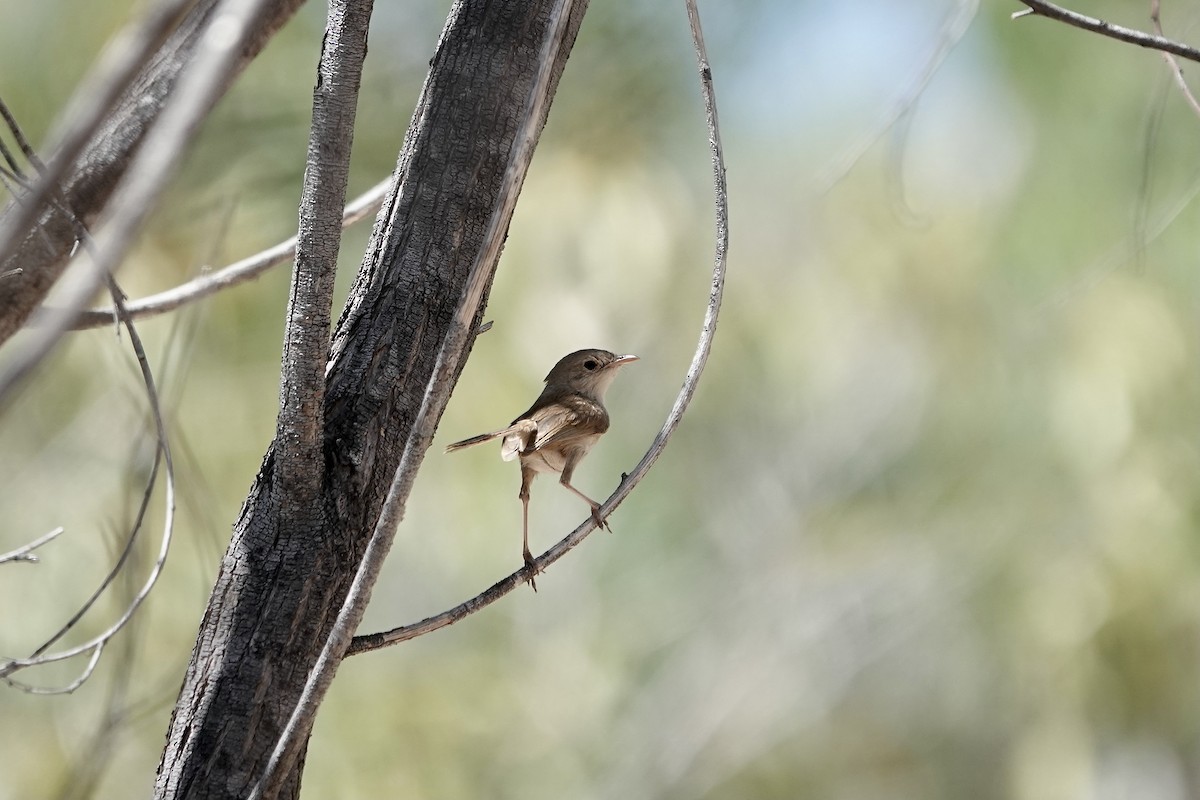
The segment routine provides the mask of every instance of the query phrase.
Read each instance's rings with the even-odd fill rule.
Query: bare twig
[[[23,348],[0,371],[0,406],[24,376],[38,364],[65,332],[74,317],[102,286],[128,250],[136,233],[179,165],[179,153],[195,134],[204,116],[237,66],[241,44],[266,0],[223,0],[214,13],[197,47],[194,60],[180,77],[176,92],[167,100],[156,125],[148,134],[121,186],[116,191],[109,206],[107,218],[96,234],[94,247],[87,248],[91,259],[70,287],[64,286],[65,308],[50,317],[49,324],[33,333]]]
[[[40,173],[44,172],[44,166],[29,142],[11,111],[4,102],[0,99],[0,115],[4,120],[20,150],[36,172]],[[14,166],[15,171],[20,175],[20,170]]]
[[[1020,0],[1029,8],[1012,14],[1013,19],[1034,15],[1046,17],[1117,40],[1168,53],[1190,60],[1200,62],[1200,49],[1195,48],[1172,40],[1106,22],[1097,18],[1089,17],[1041,0]]]
[[[1196,115],[1200,117],[1200,104],[1188,85],[1183,74],[1182,67],[1174,55],[1169,52],[1164,51],[1160,53],[1169,68],[1173,79],[1179,88],[1188,104]],[[1150,15],[1156,35],[1163,38],[1163,30],[1160,18],[1160,0],[1151,0]]]
[[[29,163],[38,170],[42,169],[41,163],[34,152],[17,121],[15,116],[4,101],[0,98],[0,116],[4,121],[20,151],[24,154]],[[24,186],[24,172],[14,155],[0,138],[0,153],[11,170],[11,177]],[[16,197],[15,192],[9,187],[10,192]]]
[[[65,529],[60,526],[27,544],[6,553],[0,554],[0,564],[11,562],[20,562],[35,563],[40,560],[38,556],[32,552],[53,540],[63,533]]]
[[[128,302],[127,307],[131,317],[136,320],[151,317],[171,311],[257,277],[271,268],[294,258],[298,238],[294,236],[267,249],[215,271],[201,275],[192,280],[168,290]],[[377,211],[382,203],[393,178],[388,177],[347,204],[342,219],[342,228],[348,227]],[[114,318],[114,310],[110,308],[82,311],[72,325],[73,330],[89,329],[111,324]],[[30,320],[30,325],[46,324],[39,314]]]
[[[30,658],[34,658],[44,653],[75,626],[116,579],[132,554],[154,491],[166,442],[164,433],[160,426],[160,439],[146,483],[138,509],[123,548],[110,570],[91,595],[59,630],[49,638],[31,654]],[[132,345],[140,362],[147,364],[140,340],[131,335]],[[155,394],[150,404],[157,410],[159,404],[153,380],[147,379],[146,384],[147,391]],[[122,292],[110,277],[110,291],[115,300],[122,299]],[[144,378],[149,375],[148,366]]]
[[[712,346],[723,296],[728,248],[728,204],[725,168],[712,77],[695,0],[685,0],[698,64],[698,69],[706,113],[713,170],[715,201],[716,239],[710,296],[696,350],[679,394],[660,431],[633,471],[624,477],[616,490],[601,506],[600,514],[603,519],[622,502],[644,477],[662,452],[681,420],[694,394]],[[449,610],[416,623],[383,632],[355,637],[346,655],[378,649],[448,626],[494,602],[527,580],[533,572],[525,568],[505,578],[475,597]],[[536,560],[534,569],[538,571],[555,562],[580,543],[595,529],[595,521],[590,518]]]
[[[62,686],[50,687],[37,686],[12,678],[10,672],[6,671],[8,665],[16,662],[0,663],[0,679],[10,686],[30,694],[41,695],[71,694],[91,677],[109,639],[93,640],[89,646],[72,655],[80,655],[86,653],[90,653],[88,661],[81,673],[71,682]],[[45,659],[35,663],[49,663]],[[32,663],[26,666],[33,666]]]
[[[92,596],[70,620],[27,658],[0,661],[0,678],[10,685],[36,694],[57,694],[74,692],[91,675],[106,644],[125,627],[155,586],[165,564],[174,530],[175,496],[174,467],[155,383],[139,334],[124,308],[122,293],[110,276],[109,287],[117,313],[130,338],[130,342],[139,364],[157,436],[154,464],[130,536],[118,561]],[[127,605],[119,618],[103,632],[80,645],[51,653],[47,652],[51,646],[70,630],[91,607],[102,592],[110,585],[127,559],[143,520],[156,479],[160,461],[165,465],[165,516],[159,553],[146,581]],[[68,685],[59,687],[33,687],[10,676],[24,669],[73,658],[88,653],[91,657],[85,671]],[[85,234],[83,241],[91,245]]]

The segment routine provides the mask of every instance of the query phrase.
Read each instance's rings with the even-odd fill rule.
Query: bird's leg
[[[600,514],[600,504],[590,498],[572,485],[570,481],[573,471],[573,464],[569,464],[562,472],[560,476],[560,484],[588,503],[591,508],[593,520],[596,522],[597,526],[610,532],[612,530],[605,519]]]
[[[522,465],[522,482],[519,496],[523,506],[523,558],[527,568],[531,570],[529,581],[531,588],[537,592],[535,577],[539,571],[529,548],[528,539],[528,512],[530,496],[530,486],[537,472]]]

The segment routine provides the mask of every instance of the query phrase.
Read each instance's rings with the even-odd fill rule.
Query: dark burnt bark
[[[336,617],[372,531],[468,275],[483,240],[536,72],[552,0],[479,0],[454,4],[398,162],[398,180],[380,213],[360,271],[334,333],[323,410],[323,463],[311,463],[321,493],[310,506],[299,508],[282,500],[299,496],[285,473],[309,486],[314,477],[293,464],[283,471],[276,461],[287,448],[271,445],[239,518],[204,619],[175,711],[158,777],[157,798],[245,798],[261,774]],[[577,1],[553,72],[557,82],[587,3]],[[280,796],[297,797],[303,760],[286,780]]]

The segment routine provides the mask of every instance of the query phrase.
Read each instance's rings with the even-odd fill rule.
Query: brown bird
[[[447,453],[502,437],[501,456],[506,462],[520,457],[522,481],[519,496],[523,505],[523,559],[531,571],[530,584],[536,590],[534,576],[537,571],[528,543],[528,510],[531,485],[538,472],[560,473],[559,483],[589,504],[593,518],[600,527],[609,528],[599,513],[600,505],[571,484],[574,469],[609,426],[609,417],[603,403],[604,394],[622,366],[638,359],[635,355],[619,356],[602,349],[585,349],[566,355],[554,366],[545,379],[546,386],[531,407],[505,428],[466,439],[446,446]]]

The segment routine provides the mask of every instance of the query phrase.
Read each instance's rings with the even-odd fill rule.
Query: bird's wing
[[[537,450],[549,447],[560,448],[567,446],[578,440],[592,439],[606,431],[609,425],[608,415],[602,406],[587,399],[577,397],[562,400],[547,405],[533,412],[529,417],[536,425],[536,436],[528,450]]]

